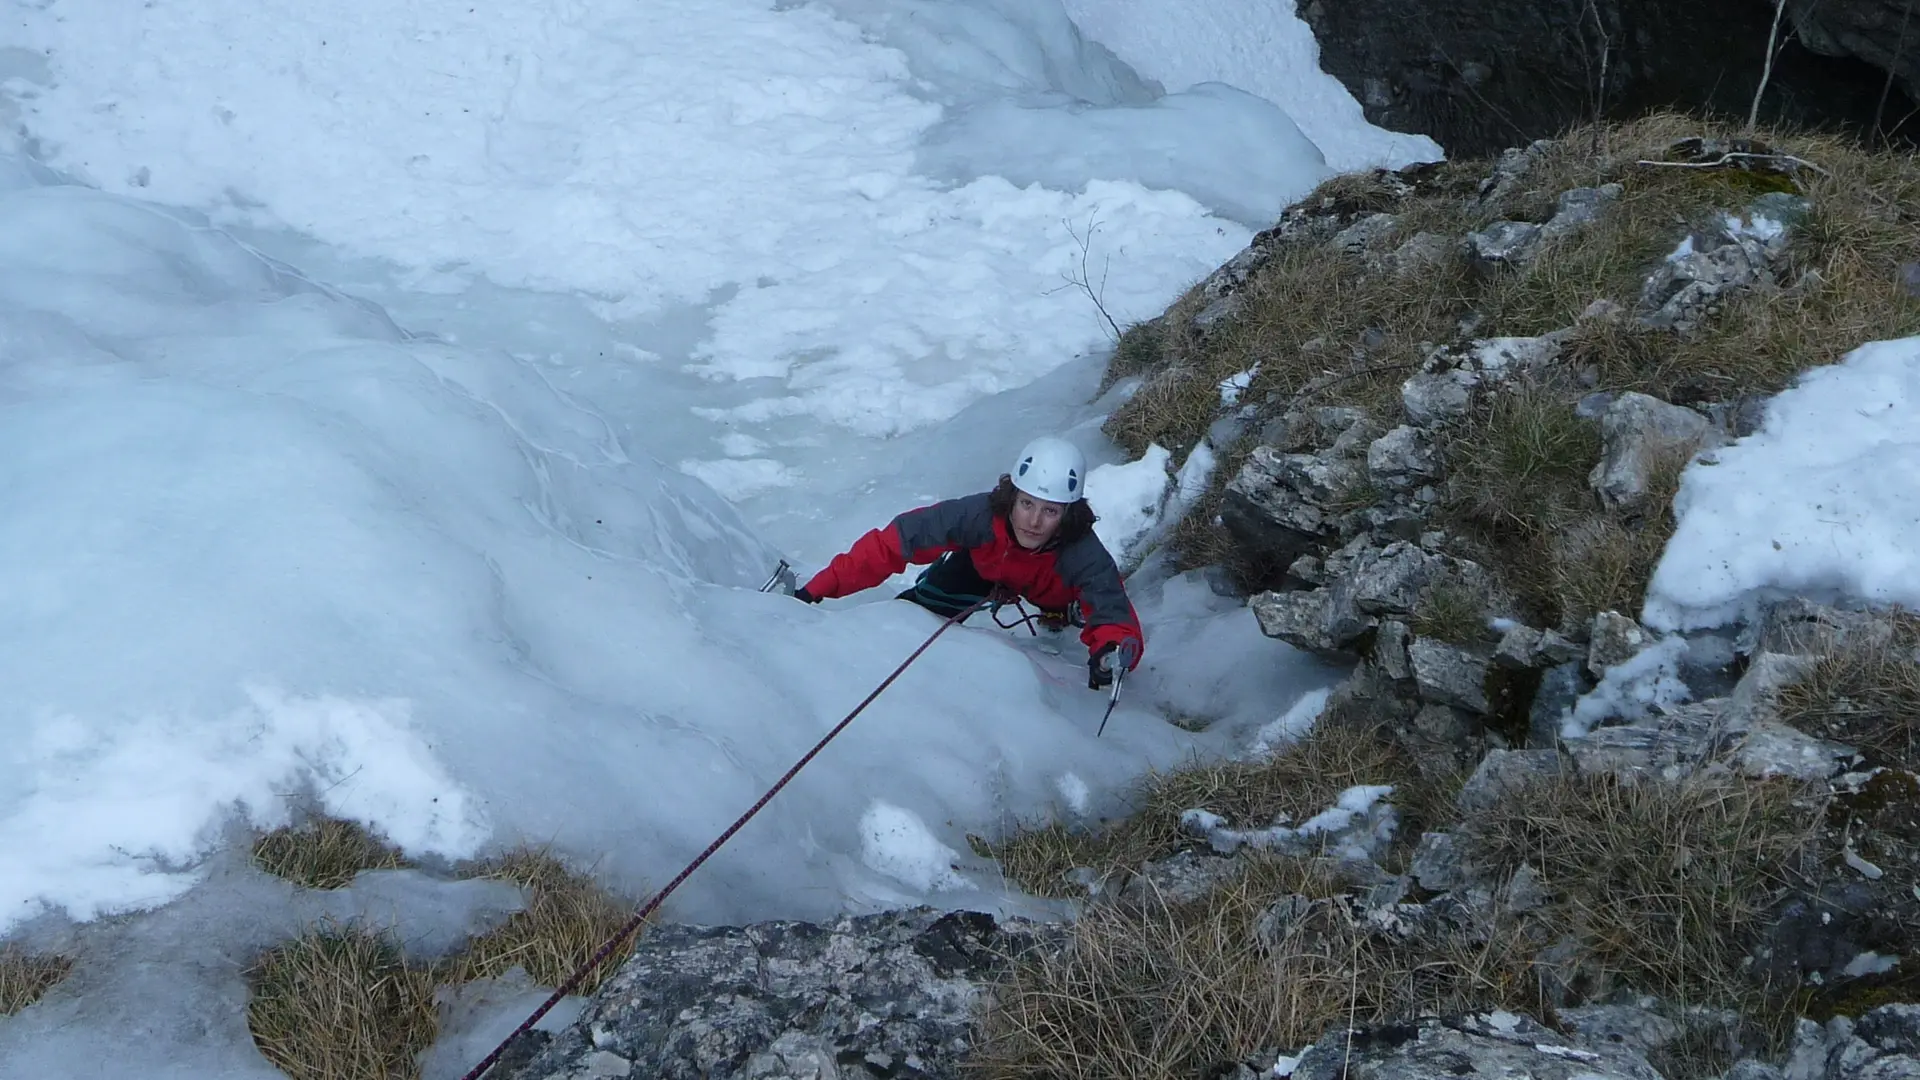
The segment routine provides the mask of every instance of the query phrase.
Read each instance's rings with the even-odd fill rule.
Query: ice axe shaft
[[[1122,668],[1114,673],[1113,684],[1109,703],[1096,734],[1097,738],[1103,735],[1104,729],[1118,702],[1126,669]]]

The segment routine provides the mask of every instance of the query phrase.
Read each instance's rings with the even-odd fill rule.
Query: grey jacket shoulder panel
[[[902,544],[902,555],[910,560],[915,551],[958,544],[970,548],[991,542],[994,538],[988,493],[979,493],[936,503],[901,513],[894,520]]]
[[[1055,567],[1062,581],[1078,593],[1089,625],[1121,624],[1132,626],[1135,622],[1116,563],[1102,542],[1095,535],[1089,534],[1059,549],[1055,558]]]

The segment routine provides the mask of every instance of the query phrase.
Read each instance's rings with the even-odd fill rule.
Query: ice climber
[[[1046,435],[1029,443],[993,490],[938,502],[901,513],[886,527],[871,530],[793,593],[807,603],[846,596],[876,586],[911,564],[931,564],[899,598],[912,601],[948,617],[984,599],[1004,601],[1022,597],[1040,609],[1042,624],[1056,630],[1076,621],[1089,652],[1089,687],[1109,686],[1116,670],[1132,670],[1143,654],[1144,636],[1113,559],[1092,529],[1096,518],[1084,497],[1085,458],[1071,442]]]

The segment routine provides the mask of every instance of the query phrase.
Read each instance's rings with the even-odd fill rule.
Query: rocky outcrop
[[[1309,0],[1298,8],[1319,42],[1322,66],[1349,88],[1373,124],[1432,136],[1452,156],[1490,154],[1593,118],[1597,107],[1620,117],[1659,107],[1703,107],[1724,115],[1745,116],[1760,82],[1775,6],[1773,0],[1709,0],[1685,5],[1652,0],[1477,0],[1445,4],[1414,0]],[[1795,125],[1842,124],[1868,130],[1877,116],[1889,127],[1909,116],[1920,90],[1920,28],[1912,25],[1903,0],[1788,0],[1789,24],[1762,103],[1761,118]],[[1889,99],[1882,103],[1889,67],[1897,73]]]
[[[784,922],[717,928],[677,925],[651,928],[616,975],[599,992],[583,1015],[515,1074],[517,1080],[579,1080],[626,1077],[671,1080],[874,1080],[897,1077],[956,1077],[987,987],[1007,957],[1036,946],[1057,930],[980,914],[914,910],[840,920],[831,925]]]
[[[1640,1052],[1611,1043],[1586,1041],[1567,1036],[1518,1014],[1496,1012],[1448,1019],[1430,1018],[1414,1023],[1356,1030],[1331,1030],[1301,1055],[1291,1074],[1294,1080],[1425,1080],[1441,1076],[1528,1077],[1538,1080],[1664,1080]]]

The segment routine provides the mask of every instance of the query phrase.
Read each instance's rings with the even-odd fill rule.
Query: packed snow
[[[1322,138],[1381,139],[1349,110],[1244,84],[1164,86],[1079,29],[1056,0],[506,3],[479,12],[444,0],[158,4],[6,1],[0,94],[0,599],[15,617],[0,628],[0,934],[78,954],[74,979],[0,1029],[0,1072],[60,1079],[136,1058],[153,1077],[272,1077],[241,1017],[247,959],[321,914],[384,919],[422,947],[447,947],[511,910],[512,897],[437,876],[440,863],[524,842],[548,843],[636,895],[672,876],[940,623],[884,589],[816,608],[755,590],[782,556],[808,571],[903,508],[988,487],[1020,444],[1042,430],[1075,438],[1097,466],[1088,486],[1143,559],[1129,583],[1149,648],[1103,738],[1077,637],[975,624],[950,632],[674,897],[667,918],[820,917],[921,902],[995,910],[1029,907],[963,841],[1018,819],[1106,813],[1141,770],[1233,748],[1339,671],[1261,635],[1245,605],[1155,557],[1156,536],[1204,486],[1213,452],[1131,464],[1097,430],[1125,388],[1098,395],[1110,325],[1155,314],[1330,169]],[[313,895],[261,876],[231,843],[311,811],[366,822],[429,866]],[[473,987],[430,1065],[447,1076],[538,988]]]
[[[1659,630],[1685,630],[1730,625],[1773,597],[1796,595],[1830,602],[1920,606],[1920,411],[1920,337],[1864,344],[1833,365],[1813,369],[1769,402],[1760,430],[1693,462],[1684,472],[1674,506],[1678,526],[1650,582],[1642,621]]]
[[[1687,702],[1692,692],[1680,675],[1680,665],[1689,652],[1689,641],[1677,633],[1648,643],[1631,657],[1608,668],[1596,686],[1582,696],[1561,717],[1560,732],[1563,738],[1580,738],[1608,721],[1632,722]]]
[[[1318,688],[1305,694],[1282,714],[1260,729],[1249,751],[1251,756],[1262,757],[1280,752],[1300,741],[1309,733],[1324,711],[1331,694],[1330,688]]]
[[[1311,850],[1314,843],[1325,843],[1332,854],[1368,858],[1379,845],[1391,839],[1398,822],[1397,812],[1383,801],[1394,791],[1391,785],[1357,785],[1344,790],[1333,805],[1297,826],[1288,824],[1286,814],[1264,829],[1235,829],[1217,813],[1198,808],[1182,811],[1182,828],[1205,836],[1215,850],[1227,855],[1243,848],[1301,854]]]
[[[1150,445],[1141,458],[1129,463],[1112,463],[1096,467],[1089,471],[1087,501],[1096,513],[1095,533],[1117,562],[1127,566],[1137,544],[1159,520],[1173,483],[1169,469],[1172,453],[1157,445]]]

